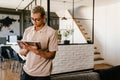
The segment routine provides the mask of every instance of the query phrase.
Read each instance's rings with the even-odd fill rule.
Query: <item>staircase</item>
[[[89,36],[89,35],[86,30],[85,27],[82,26],[79,20],[75,20],[75,21],[79,28],[81,32],[89,44],[91,40],[91,38]],[[97,51],[97,47],[93,48],[95,49],[94,56],[94,64],[103,64],[104,62],[104,58],[101,57],[101,53]]]
[[[92,34],[91,30],[90,30],[87,28],[91,26],[86,25],[85,22],[85,21],[82,20],[90,20],[88,19],[81,19],[83,18],[79,19],[75,19],[75,18],[72,17],[72,15],[68,9],[68,11],[71,16],[71,18],[73,18],[74,19],[73,20],[77,26],[77,27],[83,36],[83,37],[89,45],[90,44],[92,43],[92,36],[91,32]],[[97,51],[97,47],[94,47],[94,70],[105,69],[105,68],[109,68],[113,67],[113,66],[106,63],[105,62],[104,58],[102,58],[101,53],[101,51],[100,53],[98,49]]]
[[[87,43],[91,43],[91,38],[88,32],[87,31],[87,30],[81,23],[79,19],[74,19],[74,20],[77,25],[79,29],[83,35],[87,42]],[[100,52],[97,51],[97,47],[93,48],[95,49],[94,56],[94,64],[103,64],[104,62],[104,58],[102,58]],[[69,11],[69,13],[70,13],[70,12]],[[83,18],[83,20],[84,20],[84,19]]]
[[[101,57],[100,52],[94,52],[94,64],[100,64],[104,63],[104,58]]]
[[[85,27],[82,26],[79,20],[76,19],[75,21],[79,29],[88,43],[90,43],[91,39],[88,35],[87,31],[86,31]]]
[[[97,47],[94,47],[95,51],[94,52],[94,70],[98,70],[108,68],[114,67],[112,65],[105,63],[104,58],[101,57],[101,53],[97,50]]]
[[[94,64],[100,64],[105,63],[104,60],[105,59],[101,57],[101,53],[97,50],[97,47],[94,47]]]
[[[88,29],[85,29],[85,28],[81,23],[79,19],[73,19],[75,23],[78,27],[83,36],[87,42],[87,43],[91,43],[91,41],[92,41],[89,33],[87,32],[89,31],[85,31]],[[73,18],[72,14],[68,9],[68,11],[72,18]],[[83,20],[85,20],[84,18]]]
[[[101,53],[97,50],[97,47],[94,47],[95,51],[94,51],[94,68],[95,70],[98,70],[98,69],[105,69],[105,68],[109,68],[113,66],[106,63],[105,63],[104,58],[102,58]],[[90,32],[87,30],[87,27],[83,26],[83,25],[81,21],[82,19],[80,20],[79,19],[73,19],[76,24],[77,25],[80,31],[87,42],[89,44],[89,43],[92,43],[92,39],[91,38],[92,38],[92,35],[90,34],[91,32]],[[68,10],[69,13],[71,14],[70,11]],[[83,19],[83,20],[87,20],[87,19]],[[72,16],[72,15],[71,16]]]

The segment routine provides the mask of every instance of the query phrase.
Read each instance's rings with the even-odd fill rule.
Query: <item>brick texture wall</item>
[[[94,63],[93,58],[94,60],[94,49],[92,44],[89,44],[85,45],[59,45],[58,49],[59,49],[56,54],[56,56],[54,60],[53,61],[53,69],[52,74],[61,73],[74,71],[81,70],[89,69],[93,68]]]

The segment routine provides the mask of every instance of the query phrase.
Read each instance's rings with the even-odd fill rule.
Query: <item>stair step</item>
[[[94,69],[97,70],[102,69],[114,67],[112,65],[104,63],[100,63],[102,64],[96,64],[94,65]]]
[[[102,56],[100,54],[96,54],[95,56],[94,54],[94,58],[98,58]]]
[[[94,48],[95,49],[97,49],[96,45]]]
[[[87,39],[90,39],[90,37],[87,37]]]
[[[99,61],[94,61],[94,64],[101,64],[106,62],[103,60],[97,60]]]
[[[78,23],[80,23],[79,19],[77,22]]]
[[[83,28],[80,29],[83,31],[85,31],[85,29]]]
[[[94,54],[100,54],[100,52],[94,52]]]
[[[82,24],[78,23],[76,24],[79,26]]]
[[[81,24],[77,24],[79,28],[84,28]]]
[[[81,24],[78,26],[83,27]]]
[[[91,43],[93,42],[89,39],[87,39],[87,43]]]
[[[86,32],[83,34],[88,35],[88,33]]]
[[[103,60],[105,59],[100,57],[98,58],[94,58],[94,61],[98,61]]]

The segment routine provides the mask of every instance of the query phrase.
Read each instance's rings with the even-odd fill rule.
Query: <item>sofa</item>
[[[77,72],[65,74],[56,75],[52,75],[51,78],[53,80],[100,80],[99,75],[97,72],[93,72],[89,71],[91,72]]]
[[[74,73],[70,72],[72,73],[63,74],[51,75],[51,79],[54,80],[120,80],[120,66],[119,65],[117,66],[113,66],[115,67],[105,69],[97,70],[90,71],[78,72],[72,72]]]

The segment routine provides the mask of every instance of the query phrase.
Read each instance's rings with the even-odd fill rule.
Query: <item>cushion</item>
[[[116,66],[115,66],[111,68],[105,69],[103,69],[99,71],[100,79],[103,80],[120,80],[120,65]]]
[[[77,72],[75,73],[73,73],[69,74],[71,73],[66,74],[62,74],[54,76],[51,77],[51,80],[100,80],[99,75],[98,73],[94,72],[79,72],[81,73]]]

